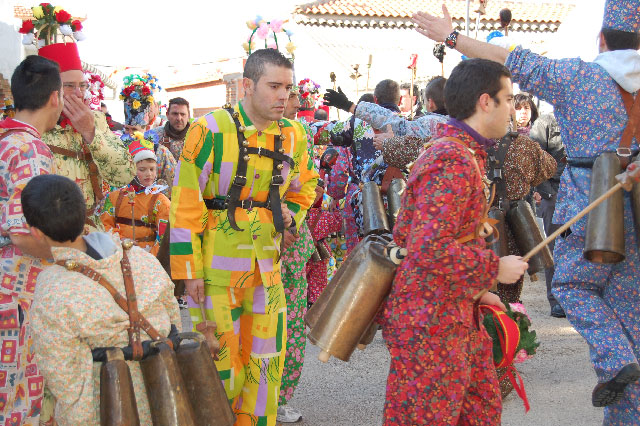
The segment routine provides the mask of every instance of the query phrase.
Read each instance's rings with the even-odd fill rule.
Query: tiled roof
[[[23,20],[33,20],[33,14],[31,9],[23,6],[14,6],[14,17]],[[73,17],[73,19],[77,19],[81,21],[82,22],[86,20],[86,17]]]
[[[322,0],[301,5],[295,9],[296,22],[303,25],[332,27],[375,28],[413,28],[414,26],[410,19],[413,13],[420,10],[436,15],[442,15],[441,7],[443,0]],[[501,1],[489,1],[486,10],[486,14],[481,17],[480,30],[491,30],[500,28],[499,13],[502,8],[510,8],[513,18],[510,28],[514,31],[539,32],[555,32],[563,20],[574,5],[563,3],[548,3]],[[464,24],[466,13],[466,0],[446,0],[447,7],[455,24],[459,27]],[[470,28],[475,30],[476,12],[478,1],[472,1],[470,16]]]

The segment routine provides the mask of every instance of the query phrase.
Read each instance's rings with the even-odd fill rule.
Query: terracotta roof
[[[442,0],[321,0],[316,2],[300,5],[295,10],[297,24],[317,26],[366,28],[367,27],[392,28],[413,28],[414,26],[410,19],[413,13],[420,10],[441,16]],[[546,3],[503,1],[489,1],[486,10],[486,14],[481,17],[480,30],[491,30],[499,28],[499,11],[504,8],[510,8],[513,18],[511,25],[512,31],[555,32],[574,5],[563,3]],[[464,24],[466,13],[466,0],[447,0],[446,4],[454,22],[459,27]],[[476,11],[478,4],[477,0],[472,2],[470,12],[470,28],[475,30]]]

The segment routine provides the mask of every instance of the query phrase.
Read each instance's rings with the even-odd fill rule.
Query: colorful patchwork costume
[[[500,425],[501,405],[499,386],[492,360],[492,342],[484,328],[474,321],[473,296],[481,290],[490,288],[498,273],[499,260],[485,245],[483,238],[474,238],[462,245],[458,239],[474,234],[487,201],[483,189],[483,178],[486,153],[479,141],[452,120],[451,124],[440,124],[435,137],[439,139],[419,157],[410,173],[394,231],[394,241],[408,250],[408,255],[398,268],[384,312],[383,334],[391,355],[391,362],[387,385],[384,419],[384,425]]]
[[[231,113],[225,108],[206,115],[190,125],[173,188],[170,218],[171,262],[173,279],[188,279],[203,278],[205,282],[205,303],[208,319],[216,321],[221,350],[217,366],[240,425],[275,425],[286,340],[286,302],[280,275],[279,249],[281,237],[276,231],[272,211],[264,207],[255,207],[254,203],[263,204],[268,199],[275,161],[264,154],[257,155],[258,148],[274,151],[277,135],[282,135],[282,152],[292,159],[292,167],[287,160],[281,163],[282,184],[278,188],[279,196],[283,198],[299,228],[314,198],[317,174],[309,164],[305,131],[299,123],[285,119],[274,122],[265,130],[258,131],[239,104]],[[239,190],[242,203],[235,211],[235,220],[240,231],[232,227],[227,207],[216,207],[223,204],[227,193]],[[243,136],[249,153],[240,160],[247,161],[245,179],[236,176],[239,162],[239,135]],[[188,297],[193,323],[202,321],[198,305]]]
[[[552,104],[567,154],[567,166],[562,176],[553,223],[565,223],[589,204],[591,168],[577,163],[575,159],[594,159],[602,152],[616,152],[628,120],[620,89],[632,94],[640,90],[640,78],[635,70],[640,66],[640,55],[634,50],[603,51],[593,62],[585,62],[579,59],[550,60],[517,46],[509,55],[505,64],[513,74],[513,79],[524,90]],[[632,216],[629,193],[624,193],[625,260],[616,264],[598,264],[587,261],[583,256],[587,218],[583,218],[571,227],[571,234],[557,240],[554,251],[555,273],[553,280],[553,293],[564,309],[570,322],[589,344],[592,360],[599,382],[610,381],[626,364],[637,363],[640,356],[640,293],[637,288],[640,274],[640,258]],[[604,407],[604,425],[640,425],[640,385],[636,382],[627,386],[624,396],[618,403]],[[603,27],[638,33],[640,26],[640,2],[636,0],[607,2]],[[632,151],[637,152],[639,143],[636,139],[631,146]]]
[[[0,359],[0,425],[24,425],[37,426],[40,414],[44,385],[44,380],[36,364],[31,325],[33,295],[36,288],[36,279],[44,266],[38,259],[23,254],[8,238],[9,234],[29,235],[29,231],[23,215],[20,198],[22,189],[33,176],[52,173],[53,161],[51,152],[41,140],[39,132],[30,125],[8,118],[0,123],[0,162],[2,169],[0,176],[0,204],[2,215],[0,223],[3,245],[0,249],[1,278],[0,293],[0,337],[2,348]]]

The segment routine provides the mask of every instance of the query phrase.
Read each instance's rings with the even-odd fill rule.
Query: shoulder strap
[[[618,85],[619,90],[628,116],[628,121],[625,127],[618,147],[628,151],[631,146],[632,139],[635,137],[637,143],[640,143],[640,96],[635,97]],[[623,169],[627,166],[631,158],[630,156],[620,156],[619,156]]]
[[[89,173],[89,178],[94,195],[94,199],[96,203],[102,200],[104,196],[98,177],[99,177],[99,171],[94,161],[91,153],[83,140],[82,143],[82,150],[78,151],[75,151],[50,144],[46,144],[52,152],[56,154],[79,159],[86,162]]]
[[[119,213],[120,207],[124,198],[125,194],[126,191],[124,189],[120,189],[118,193],[118,195],[115,206],[114,213],[114,217],[118,217]]]
[[[129,315],[129,320],[130,324],[128,330],[129,338],[129,342],[133,350],[133,360],[141,360],[143,352],[140,336],[140,327],[155,341],[165,341],[166,339],[137,311],[137,302],[131,269],[127,253],[127,249],[123,249],[123,257],[121,261],[121,266],[125,285],[126,299],[99,273],[90,267],[83,265],[79,265],[74,261],[58,261],[55,263],[68,269],[67,270],[80,273],[101,285],[109,292],[118,306]]]

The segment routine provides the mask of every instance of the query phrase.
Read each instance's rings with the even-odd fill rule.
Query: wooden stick
[[[619,182],[599,197],[586,207],[574,217],[555,231],[535,247],[523,257],[523,261],[527,261],[550,243],[561,234],[583,217],[613,194],[622,188],[622,183]],[[484,289],[476,294],[472,300],[476,301],[481,298],[488,290]]]

